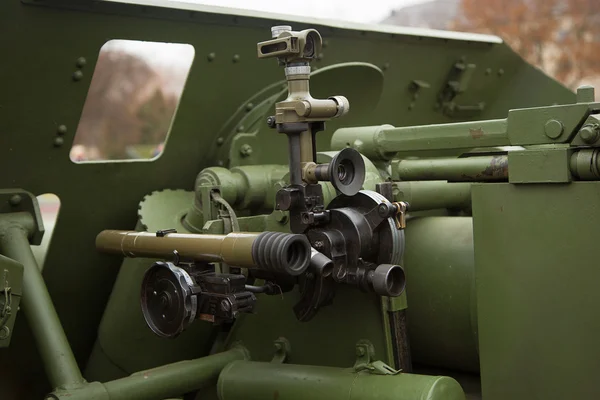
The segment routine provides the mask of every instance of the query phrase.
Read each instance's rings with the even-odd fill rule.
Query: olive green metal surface
[[[211,206],[204,200],[218,179],[200,185],[194,180],[206,167],[245,167],[234,180],[229,172],[216,176],[238,187],[237,194],[223,190],[224,197],[243,208],[239,220],[240,229],[286,231],[287,215],[278,210],[267,216],[253,212],[270,212],[276,188],[286,179],[279,166],[287,164],[286,137],[267,127],[264,120],[283,93],[281,70],[276,63],[257,59],[255,43],[268,39],[270,26],[288,22],[296,29],[317,28],[325,41],[311,78],[314,96],[347,95],[357,112],[327,123],[325,131],[316,134],[319,152],[354,146],[370,156],[366,189],[393,173],[381,160],[393,159],[401,149],[437,153],[477,145],[524,144],[569,141],[589,115],[590,104],[509,114],[510,109],[572,103],[576,95],[526,63],[496,37],[340,23],[172,2],[169,8],[151,0],[133,2],[46,0],[12,0],[0,3],[0,47],[4,55],[0,73],[3,84],[0,94],[0,188],[21,188],[37,195],[54,192],[60,200],[60,212],[44,264],[43,280],[27,243],[39,244],[41,230],[26,222],[29,238],[16,231],[2,239],[2,254],[20,262],[25,267],[21,317],[16,320],[10,348],[0,350],[0,399],[38,399],[57,386],[82,383],[80,368],[87,366],[85,378],[114,382],[110,398],[136,398],[147,392],[128,392],[133,386],[115,381],[136,371],[209,354],[216,340],[213,326],[199,323],[170,343],[157,338],[145,327],[139,308],[139,284],[149,259],[127,260],[95,251],[95,235],[104,230],[190,228],[216,234],[229,233],[223,219],[204,220]],[[568,186],[492,185],[477,187],[474,225],[478,283],[481,301],[479,312],[480,346],[488,352],[481,358],[485,400],[501,399],[557,398],[572,395],[597,396],[590,373],[581,378],[570,365],[596,371],[600,365],[592,343],[597,321],[582,311],[595,300],[593,259],[596,183]],[[195,57],[162,154],[153,160],[75,163],[68,158],[101,46],[110,38],[188,44],[194,46]],[[292,311],[298,292],[259,298],[256,313],[238,320],[229,334],[229,344],[241,339],[257,360],[269,361],[273,354],[273,340],[283,335],[294,344],[290,362],[297,364],[345,367],[354,363],[354,344],[367,338],[387,364],[392,344],[379,297],[341,286],[334,302],[308,323],[297,322]],[[441,272],[431,283],[408,284],[408,313],[414,297],[416,310],[432,316],[421,325],[416,315],[414,327],[435,327],[415,339],[415,353],[443,365],[456,351],[460,369],[476,370],[467,319],[473,307],[468,289],[470,240],[466,220],[439,223],[440,232],[419,231],[417,219],[413,229],[418,243],[406,236],[419,257],[407,253],[407,266],[428,276],[428,265]],[[394,199],[415,202],[415,210],[437,208],[469,209],[471,185],[440,182],[398,182]],[[387,124],[384,143],[378,143],[372,135],[344,137],[330,145],[336,129]],[[452,75],[466,63],[470,75],[459,78],[461,93],[442,104],[439,95],[456,83]],[[145,205],[139,203],[146,195],[165,189],[181,190],[183,195]],[[104,400],[110,388],[94,382],[78,395]],[[195,197],[199,206],[189,225],[183,220],[182,199]],[[448,334],[436,356],[433,347],[424,348],[437,329]],[[445,131],[450,137],[431,142],[416,133]],[[452,383],[444,400],[462,399]],[[547,114],[565,121],[545,128]],[[167,397],[162,383],[146,390]],[[435,309],[420,301],[429,297],[443,305]],[[415,129],[405,127],[462,122],[466,123]],[[480,128],[490,126],[491,136],[481,141]],[[523,180],[545,178],[542,173],[520,175]],[[328,183],[323,190],[328,201],[335,192]],[[572,325],[585,321],[586,329],[571,331]],[[271,174],[258,168],[258,164],[272,166]],[[528,235],[508,233],[517,227]],[[399,145],[401,134],[411,146]],[[568,294],[587,293],[587,300]],[[460,266],[460,272],[450,271],[450,265]]]
[[[596,182],[576,182],[569,184],[534,185],[478,184],[472,187],[479,341],[483,398],[487,400],[572,399],[600,398],[600,387],[595,373],[600,367],[600,349],[596,343],[600,331],[600,319],[591,306],[600,302],[600,293],[597,289],[600,271],[597,267],[597,246],[595,235],[600,219],[599,202],[600,184]]]
[[[447,377],[410,374],[380,375],[366,371],[357,372],[352,369],[270,363],[240,361],[229,364],[220,374],[218,384],[218,392],[220,400],[260,400],[265,399],[298,400],[303,399],[324,400],[344,398],[350,400],[413,400],[417,399],[438,400],[465,400],[465,395],[459,384],[452,378]]]
[[[407,282],[408,320],[411,349],[415,363],[470,372],[479,372],[479,361],[477,345],[477,301],[475,292],[472,217],[418,217],[407,220],[406,239],[406,250],[404,259]]]

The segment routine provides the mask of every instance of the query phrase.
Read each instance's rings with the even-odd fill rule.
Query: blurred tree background
[[[583,83],[600,84],[600,0],[435,0],[394,10],[383,22],[400,25],[491,34],[499,36],[526,60],[572,89]]]
[[[157,153],[166,138],[183,88],[191,60],[182,59],[181,63],[185,68],[168,69],[160,65],[153,65],[136,46],[104,46],[99,55],[71,152],[71,159],[78,161],[107,160],[141,158],[150,158]],[[160,51],[155,55],[160,58]],[[159,47],[165,44],[156,44]]]

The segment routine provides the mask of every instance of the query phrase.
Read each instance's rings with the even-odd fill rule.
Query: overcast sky
[[[427,2],[427,0],[176,0],[176,1],[247,9],[283,14],[349,21],[364,23],[376,23],[388,16],[393,9],[412,4]]]

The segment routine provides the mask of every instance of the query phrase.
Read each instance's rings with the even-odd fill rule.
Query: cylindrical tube
[[[193,391],[210,385],[214,385],[218,378],[219,374],[226,365],[234,361],[248,359],[248,354],[244,348],[234,348],[230,350],[194,360],[184,361],[155,368],[150,370],[138,372],[128,377],[104,383],[105,388],[111,400],[159,400]]]
[[[409,219],[405,230],[406,240],[404,259],[404,268],[407,278],[408,330],[413,361],[419,364],[478,373],[479,365],[477,327],[477,307],[474,274],[474,254],[472,217],[422,217]]]
[[[600,180],[600,161],[599,157],[600,151],[597,149],[583,149],[572,154],[570,160],[570,169],[573,175],[580,180]]]
[[[21,306],[33,334],[39,352],[43,361],[45,370],[52,388],[80,384],[84,381],[61,324],[42,276],[30,247],[27,232],[24,228],[18,225],[13,225],[5,228],[0,236],[0,253],[19,262],[24,265],[23,288],[23,294],[21,302]]]
[[[331,142],[331,149],[339,150],[349,146],[358,150],[364,155],[373,160],[392,160],[397,153],[408,154],[416,152],[429,152],[433,149],[438,152],[445,150],[466,150],[479,147],[485,147],[506,146],[510,145],[507,133],[507,120],[502,118],[497,120],[475,121],[456,123],[401,127],[396,128],[390,125],[370,126],[365,127],[341,128],[334,132]]]
[[[410,211],[417,211],[439,209],[445,208],[450,209],[466,209],[471,207],[471,183],[455,183],[444,181],[409,181],[407,182],[394,182],[394,186],[393,190],[394,196],[394,201],[403,201],[409,203],[410,207]]]
[[[294,275],[298,275],[304,272],[310,263],[311,247],[306,236],[274,232],[250,233],[235,232],[225,235],[170,233],[161,236],[148,232],[106,230],[99,233],[96,239],[96,249],[109,253],[118,254],[128,257],[146,257],[173,258],[175,250],[182,259],[212,262],[223,262],[241,268],[257,268]]]
[[[398,160],[392,162],[392,179],[396,180],[405,181],[444,180],[457,182],[488,181],[504,181],[508,180],[508,156],[504,155],[496,156],[478,156],[459,158],[406,159]]]
[[[427,376],[402,373],[395,375],[377,375],[366,371],[356,372],[352,369],[346,369],[330,367],[243,361],[235,361],[224,368],[219,377],[217,385],[219,400],[259,400],[275,398],[281,400],[322,400],[341,399],[352,400],[356,399],[367,400],[413,400],[417,399],[438,400],[464,400],[465,396],[461,386],[453,378],[440,376]]]

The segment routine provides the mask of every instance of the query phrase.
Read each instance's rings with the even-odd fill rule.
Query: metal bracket
[[[374,346],[370,341],[362,339],[356,345],[356,354],[357,358],[353,367],[355,372],[367,371],[372,374],[383,375],[394,375],[402,372],[393,368],[381,361],[373,361],[375,354]]]
[[[354,366],[355,371],[362,370],[368,367],[372,360],[375,356],[375,350],[373,345],[369,340],[362,339],[357,342],[356,347],[356,355],[357,357]]]
[[[271,361],[273,363],[283,363],[287,361],[290,355],[291,351],[291,346],[288,340],[284,337],[280,337],[274,341],[275,352],[273,357]]]
[[[22,189],[0,189],[0,214],[20,213],[25,212],[30,213],[35,222],[34,231],[29,239],[31,245],[40,245],[41,243],[44,232],[44,228],[37,198],[32,194]]]
[[[469,85],[474,72],[476,68],[476,64],[467,63],[462,59],[453,65],[446,83],[438,96],[438,105],[444,115],[455,117],[475,116],[481,113],[485,107],[485,103],[481,102],[471,105],[459,105],[455,103],[455,98],[466,91]]]
[[[405,229],[406,227],[406,212],[408,207],[408,203],[406,202],[394,202],[393,204],[396,208],[396,213],[394,217],[396,224],[397,229]]]
[[[22,292],[23,266],[16,261],[0,255],[0,348],[8,347],[10,343],[13,325],[14,325],[19,308]]]

